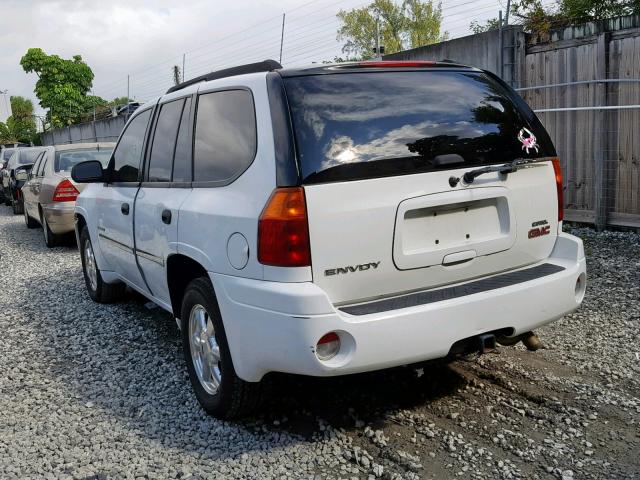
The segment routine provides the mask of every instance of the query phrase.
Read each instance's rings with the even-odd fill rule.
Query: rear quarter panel
[[[257,261],[257,233],[258,219],[264,206],[276,184],[276,177],[274,157],[274,145],[265,74],[242,76],[242,81],[232,77],[203,84],[199,90],[200,94],[222,88],[247,87],[251,89],[254,99],[257,129],[257,152],[254,161],[244,173],[230,185],[219,187],[193,188],[189,196],[183,204],[179,214],[177,252],[188,256],[199,262],[207,271],[231,275],[260,279],[264,277],[264,267]],[[241,270],[235,269],[228,260],[227,245],[229,239],[236,231],[246,238],[249,248],[249,259],[247,265]]]

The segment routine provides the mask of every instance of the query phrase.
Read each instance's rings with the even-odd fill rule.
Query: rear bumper
[[[562,267],[561,271],[538,278],[490,290],[426,304],[369,314],[351,315],[334,307],[322,289],[312,283],[283,283],[259,281],[210,273],[215,287],[235,368],[239,376],[248,381],[259,381],[265,373],[272,371],[318,376],[332,376],[387,368],[446,356],[456,341],[486,332],[507,328],[513,330],[514,335],[540,327],[576,309],[582,301],[582,295],[576,295],[576,283],[579,278],[586,281],[586,265],[581,239],[563,233],[558,238],[552,254],[545,262]],[[339,355],[323,363],[315,356],[315,345],[322,336],[332,330],[339,334],[342,346]]]
[[[57,234],[66,234],[74,231],[75,227],[75,220],[74,216],[75,202],[62,202],[57,204],[53,203],[52,204],[42,205],[43,214],[52,233]]]

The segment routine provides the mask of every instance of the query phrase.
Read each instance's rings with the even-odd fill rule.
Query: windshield
[[[102,148],[78,149],[77,150],[61,151],[56,152],[54,164],[54,169],[56,172],[65,171],[71,171],[72,167],[78,163],[91,160],[99,160],[105,169],[109,162],[113,148],[111,147],[104,147]]]
[[[380,72],[318,75],[284,78],[292,118],[301,173],[304,183],[327,182],[417,173],[440,169],[465,167],[508,162],[518,158],[533,158],[555,155],[554,149],[549,137],[526,104],[487,74],[469,71],[392,71]],[[437,155],[458,154],[455,164],[442,164],[433,161]],[[536,147],[525,150],[522,138],[529,138],[528,132],[534,134]]]

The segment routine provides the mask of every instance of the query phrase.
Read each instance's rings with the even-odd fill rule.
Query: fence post
[[[606,229],[609,207],[613,204],[609,200],[610,195],[616,194],[610,184],[612,179],[608,174],[606,163],[607,159],[608,117],[607,110],[595,110],[593,149],[594,154],[595,214],[595,224],[598,231]],[[606,79],[608,70],[608,54],[609,40],[607,32],[602,32],[597,36],[596,69],[597,79]],[[607,83],[596,84],[595,102],[597,106],[607,106]]]

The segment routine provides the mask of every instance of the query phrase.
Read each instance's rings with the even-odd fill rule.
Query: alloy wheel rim
[[[97,269],[94,255],[90,241],[86,241],[84,249],[85,264],[85,268],[89,282],[93,291],[97,290]]]
[[[204,307],[199,304],[195,304],[191,310],[189,318],[189,336],[191,355],[193,366],[199,381],[204,390],[211,395],[215,395],[220,387],[221,379],[221,366],[220,349],[215,336],[215,332],[212,320]]]

